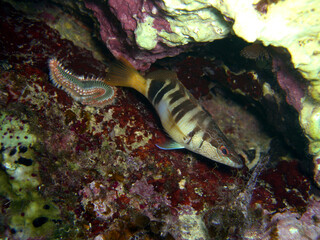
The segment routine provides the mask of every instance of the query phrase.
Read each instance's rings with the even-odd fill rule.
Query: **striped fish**
[[[134,88],[146,97],[152,103],[158,114],[165,130],[173,140],[157,146],[162,149],[174,149],[185,148],[215,161],[232,167],[239,168],[243,166],[241,159],[235,151],[233,145],[225,136],[216,124],[209,113],[206,112],[197,101],[182,84],[178,79],[175,73],[165,70],[160,70],[152,72],[144,77],[137,72],[127,61],[122,59],[121,61],[111,65],[106,83],[112,86],[121,86]]]

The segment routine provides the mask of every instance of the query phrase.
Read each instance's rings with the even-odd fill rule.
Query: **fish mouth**
[[[236,159],[232,159],[228,158],[230,159],[223,161],[215,161],[220,163],[222,164],[230,167],[239,169],[243,168],[245,164],[244,163],[241,159],[242,158]]]
[[[239,169],[244,167],[245,166],[244,161],[244,160],[241,156],[240,154],[239,157],[240,158],[238,158],[233,161],[232,160],[233,167],[238,168],[239,168]]]
[[[238,168],[239,169],[244,167],[244,165],[242,161],[238,163],[234,163],[233,167]]]

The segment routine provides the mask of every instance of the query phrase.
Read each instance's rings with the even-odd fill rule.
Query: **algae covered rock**
[[[226,1],[213,3],[213,7],[217,8],[224,15],[230,18],[234,19],[233,29],[235,34],[249,42],[253,42],[257,40],[261,41],[265,45],[272,45],[278,47],[283,47],[287,49],[291,55],[293,64],[302,74],[306,79],[313,80],[318,79],[319,75],[319,67],[320,57],[319,53],[320,23],[320,18],[319,1],[315,0],[311,0],[305,1],[301,0],[287,1],[246,1],[228,0]]]
[[[231,29],[229,24],[224,20],[222,16],[217,10],[213,8],[195,9],[192,11],[187,12],[182,9],[174,9],[168,6],[169,7],[164,8],[168,15],[165,19],[169,22],[170,28],[170,32],[163,29],[158,33],[159,40],[172,47],[182,45],[193,42],[211,42],[217,39],[221,39],[227,36]],[[185,6],[192,5],[191,2]]]
[[[6,210],[8,214],[7,221],[12,235],[14,239],[31,239],[46,236],[50,236],[55,230],[55,225],[59,220],[60,212],[58,208],[49,200],[44,199],[39,193],[38,188],[41,184],[41,180],[39,176],[39,168],[38,157],[34,149],[37,139],[30,129],[25,117],[21,119],[16,116],[7,113],[3,111],[0,115],[1,128],[0,129],[1,159],[0,182],[0,195],[8,199],[10,202],[9,208]]]

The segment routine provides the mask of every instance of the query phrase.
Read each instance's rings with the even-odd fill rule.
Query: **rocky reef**
[[[7,1],[0,2],[0,122],[1,163],[0,174],[0,239],[155,239],[203,239],[318,239],[320,234],[319,211],[320,162],[319,145],[319,102],[317,89],[319,62],[318,46],[319,12],[317,1],[218,1],[214,3],[207,1],[89,1]],[[156,145],[168,138],[155,111],[147,100],[133,89],[117,87],[111,100],[100,104],[90,104],[77,96],[77,92],[55,86],[49,75],[49,59],[57,59],[67,69],[81,79],[104,79],[112,62],[120,56],[125,58],[144,74],[159,69],[171,70],[198,101],[232,142],[246,165],[243,169],[235,169],[224,166],[186,150],[161,150]]]

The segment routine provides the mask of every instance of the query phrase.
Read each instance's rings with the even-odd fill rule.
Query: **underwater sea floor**
[[[160,61],[153,65],[153,69],[166,68],[175,71],[182,82],[213,117],[226,135],[235,145],[246,164],[244,169],[233,169],[219,164],[186,150],[163,151],[155,146],[169,138],[161,126],[160,120],[149,102],[132,89],[118,88],[115,99],[104,107],[90,107],[75,101],[64,91],[54,86],[49,78],[48,59],[58,58],[66,68],[78,75],[105,77],[108,65],[113,61],[112,54],[92,40],[91,29],[73,16],[52,5],[41,5],[39,12],[27,5],[14,6],[1,2],[0,71],[0,140],[1,144],[0,195],[1,212],[0,219],[0,236],[4,239],[176,239],[316,239],[320,234],[320,204],[317,191],[307,170],[301,167],[302,158],[290,144],[290,129],[283,135],[270,122],[261,106],[265,104],[262,80],[249,70],[235,75],[225,64],[221,56],[217,55],[204,56],[201,52],[184,54],[166,61]],[[264,65],[261,71],[263,76],[270,76]]]

